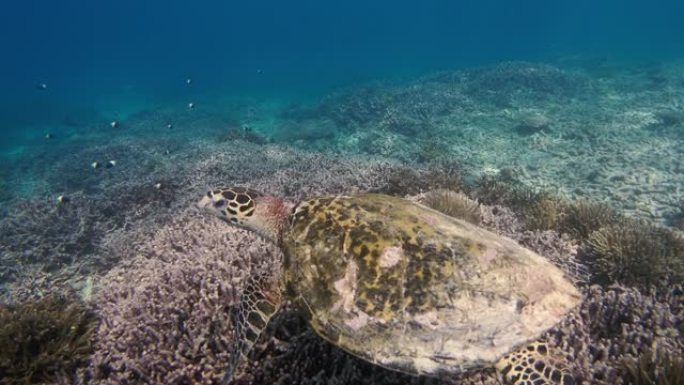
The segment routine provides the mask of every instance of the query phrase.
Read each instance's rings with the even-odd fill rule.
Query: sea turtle
[[[199,207],[234,225],[256,231],[282,248],[284,258],[278,271],[268,272],[249,278],[236,312],[236,346],[224,382],[230,382],[237,364],[245,362],[250,350],[285,299],[289,299],[302,313],[319,336],[354,355],[386,368],[412,374],[444,377],[478,367],[493,366],[512,384],[574,384],[573,376],[553,356],[539,337],[579,303],[581,294],[563,272],[542,257],[511,240],[462,220],[447,216],[425,206],[400,198],[373,193],[317,197],[296,204],[243,187],[232,187],[209,191],[198,203]]]

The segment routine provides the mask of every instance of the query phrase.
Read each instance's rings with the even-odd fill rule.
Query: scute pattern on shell
[[[314,330],[323,337],[350,352],[378,365],[410,373],[429,374],[453,373],[475,367],[490,365],[515,348],[539,336],[579,302],[579,293],[560,270],[538,255],[507,239],[466,222],[446,216],[426,207],[402,199],[376,194],[364,194],[355,196],[323,197],[301,202],[290,217],[290,226],[283,239],[285,256],[283,282],[284,289],[309,318]]]

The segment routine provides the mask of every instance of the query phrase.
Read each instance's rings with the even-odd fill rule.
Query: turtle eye
[[[214,202],[214,207],[219,208],[223,207],[225,205],[225,201],[224,199],[220,199]]]

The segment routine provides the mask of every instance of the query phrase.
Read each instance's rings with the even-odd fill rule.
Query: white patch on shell
[[[357,279],[358,267],[354,261],[350,261],[346,269],[344,277],[334,282],[334,288],[338,293],[340,298],[333,306],[333,312],[342,308],[347,312],[351,312],[354,307],[354,301],[357,283]]]
[[[402,248],[397,246],[392,246],[394,247],[389,247],[385,248],[379,259],[378,263],[380,267],[385,268],[389,268],[395,266],[401,259],[401,254]]]
[[[358,311],[357,315],[356,317],[345,322],[345,324],[355,331],[365,326],[368,322],[370,318],[366,313],[362,311]]]
[[[431,329],[436,330],[439,326],[438,314],[434,311],[424,313],[418,314],[414,316],[414,320],[421,325]]]
[[[498,252],[496,248],[487,248],[485,251],[479,258],[480,261],[486,264],[488,264],[496,260],[498,255]]]

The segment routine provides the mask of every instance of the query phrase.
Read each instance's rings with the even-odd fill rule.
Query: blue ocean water
[[[7,0],[0,9],[0,347],[0,383],[131,383],[218,384],[228,364],[236,318],[231,318],[249,271],[280,257],[271,247],[198,212],[197,200],[221,216],[256,216],[255,228],[280,240],[289,209],[306,197],[374,192],[407,198],[481,227],[516,241],[553,263],[542,266],[582,292],[582,302],[571,312],[569,302],[531,321],[548,326],[549,346],[569,348],[556,357],[583,384],[631,385],[659,375],[657,383],[681,384],[684,371],[684,95],[684,3],[680,0],[520,0],[401,0],[293,1]],[[431,296],[443,300],[448,323],[463,311],[430,285],[439,278],[474,284],[461,299],[468,306],[471,294],[518,323],[559,282],[522,268],[483,245],[474,231],[444,245],[440,226],[433,236],[416,225],[402,247],[373,248],[359,265],[349,263],[343,277],[327,284],[341,295],[334,307],[346,309],[358,285],[374,288],[352,305],[359,315],[344,327],[363,328],[369,318],[359,305],[381,317],[398,314],[382,285],[382,271],[418,248],[415,294],[403,306],[429,298],[403,329],[420,326],[423,338],[443,326],[429,305]],[[374,366],[317,339],[302,318],[284,316],[287,331],[258,350],[263,364],[244,368],[251,384],[328,383],[377,385],[442,383],[437,379],[412,377]],[[496,289],[481,291],[480,273],[499,263],[514,272],[526,271],[520,290],[507,293],[493,273]],[[390,216],[373,212],[374,223],[366,227],[364,213],[350,221],[361,230],[345,230],[342,253],[349,261],[365,252],[347,252],[347,236],[377,240]],[[450,370],[482,362],[479,356],[459,355],[452,367],[438,367],[452,354],[441,347],[423,368]],[[464,383],[499,383],[492,368],[462,374]],[[484,323],[486,351],[502,334],[494,316]],[[460,259],[477,264],[470,276],[448,260],[451,245]],[[426,227],[450,219],[416,209]],[[460,343],[463,336],[439,330]],[[229,183],[238,189],[216,190]]]
[[[185,79],[190,76],[206,95],[268,95],[288,98],[317,95],[333,87],[371,79],[410,76],[437,70],[449,70],[509,60],[532,60],[571,55],[593,55],[634,60],[657,60],[681,56],[684,51],[684,23],[680,23],[684,5],[677,1],[610,0],[599,2],[585,0],[568,2],[472,0],[460,1],[353,1],[337,2],[301,1],[280,2],[274,1],[243,2],[210,0],[199,3],[183,1],[50,2],[32,0],[5,3],[0,18],[0,42],[3,52],[0,68],[3,80],[0,96],[0,132],[4,148],[29,136],[25,130],[58,122],[73,114],[95,115],[101,110],[127,110],[143,108],[145,103],[161,103],[180,98]],[[37,85],[46,83],[48,92],[39,92]]]

